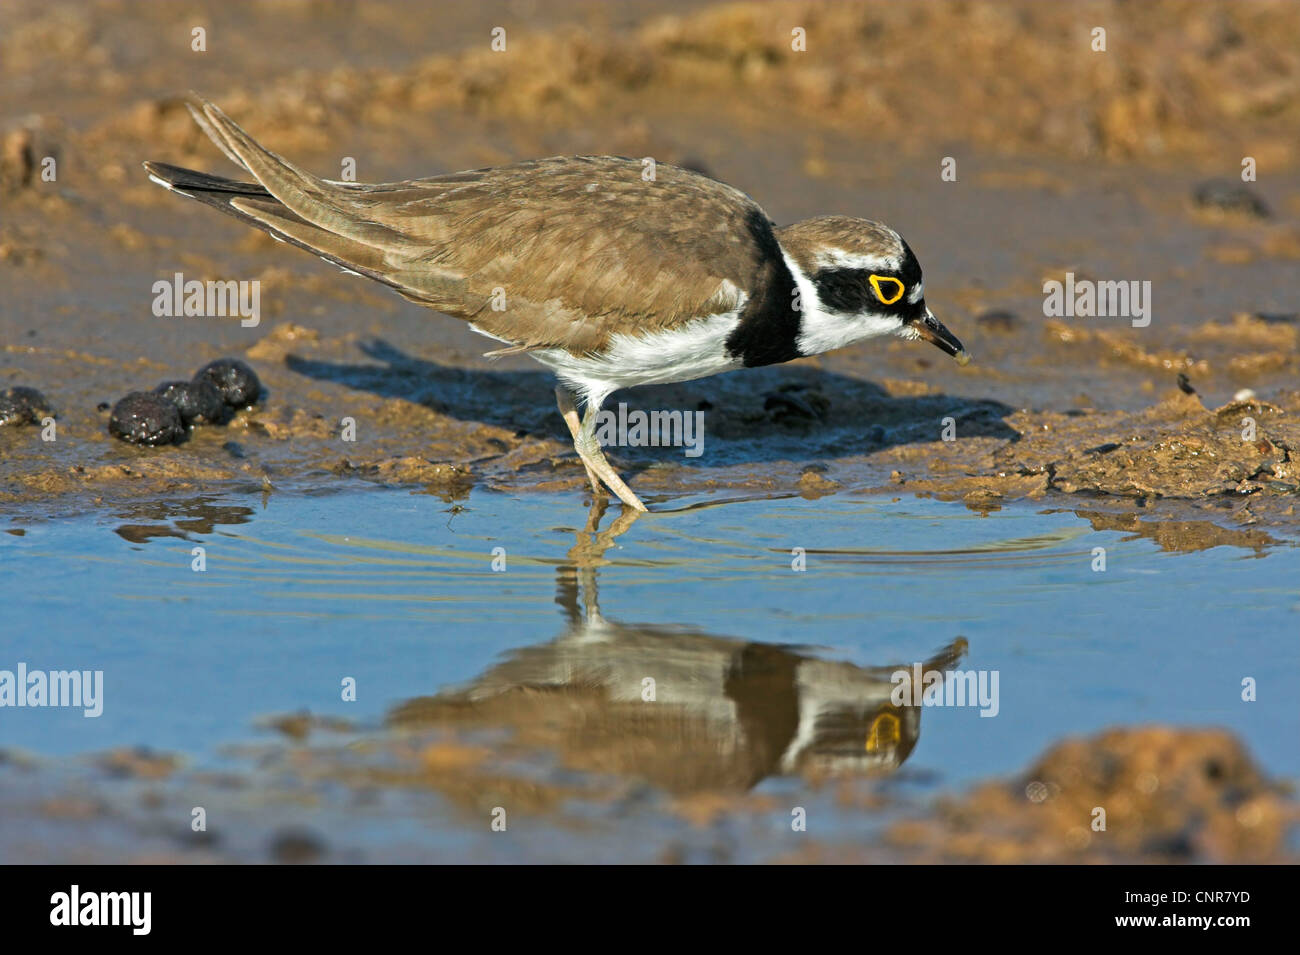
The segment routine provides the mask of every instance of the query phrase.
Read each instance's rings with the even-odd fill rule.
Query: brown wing
[[[412,181],[377,185],[332,183],[319,179],[263,148],[212,104],[202,101],[194,116],[211,139],[255,176],[270,196],[235,195],[227,200],[232,209],[296,243],[391,286],[408,298],[470,321],[488,333],[523,348],[564,347],[576,351],[599,350],[613,329],[657,330],[737,307],[735,289],[752,289],[763,273],[763,252],[751,233],[756,220],[767,221],[754,202],[739,191],[691,171],[658,163],[653,181],[646,181],[640,161],[610,157],[551,158]]]

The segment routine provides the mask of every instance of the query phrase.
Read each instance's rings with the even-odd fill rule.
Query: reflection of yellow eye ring
[[[888,276],[873,275],[868,278],[877,297],[883,304],[891,305],[897,302],[904,294],[905,286],[901,280]],[[883,281],[893,283],[897,286],[897,290],[891,297],[887,297],[880,286]]]
[[[878,715],[873,721],[869,729],[865,744],[866,751],[872,753],[897,744],[901,737],[901,724],[897,716],[891,712],[885,712]]]

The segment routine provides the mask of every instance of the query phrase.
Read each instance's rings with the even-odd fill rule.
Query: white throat
[[[893,317],[864,313],[850,316],[824,309],[813,284],[788,254],[782,249],[783,258],[792,275],[799,292],[800,308],[800,331],[795,344],[803,355],[819,354],[835,350],[865,339],[899,333],[901,324]]]

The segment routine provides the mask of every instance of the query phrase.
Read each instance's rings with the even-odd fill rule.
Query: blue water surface
[[[219,762],[220,744],[255,736],[259,716],[301,710],[374,724],[401,701],[475,679],[509,651],[554,640],[566,627],[558,595],[566,567],[589,566],[603,616],[612,621],[814,648],[811,653],[872,668],[922,659],[960,635],[970,643],[962,667],[999,672],[999,713],[988,719],[973,708],[927,709],[909,772],[949,784],[1019,769],[1058,738],[1120,724],[1158,723],[1226,727],[1238,733],[1269,772],[1300,777],[1300,710],[1293,690],[1300,685],[1300,550],[1286,542],[1262,552],[1227,545],[1183,554],[1163,551],[1148,538],[1093,527],[1073,513],[1020,503],[984,515],[936,500],[838,496],[815,500],[694,498],[642,517],[603,547],[575,559],[589,514],[576,495],[474,493],[458,505],[408,490],[364,489],[340,493],[205,496],[58,521],[7,521],[24,534],[0,533],[4,610],[0,633],[0,668],[103,670],[104,714],[92,720],[76,709],[0,709],[0,746],[65,755],[130,744],[186,753],[199,764]],[[1257,682],[1257,701],[1242,701],[1242,681]],[[205,548],[206,571],[193,570],[195,546]],[[342,699],[346,678],[356,680],[356,702]]]

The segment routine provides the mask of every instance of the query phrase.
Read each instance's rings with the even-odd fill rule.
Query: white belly
[[[530,355],[554,371],[561,380],[588,400],[598,403],[615,390],[639,385],[676,382],[697,379],[740,367],[741,363],[726,352],[725,341],[740,319],[738,310],[695,320],[676,329],[642,335],[615,335],[602,353],[576,356],[560,348],[533,350]]]

